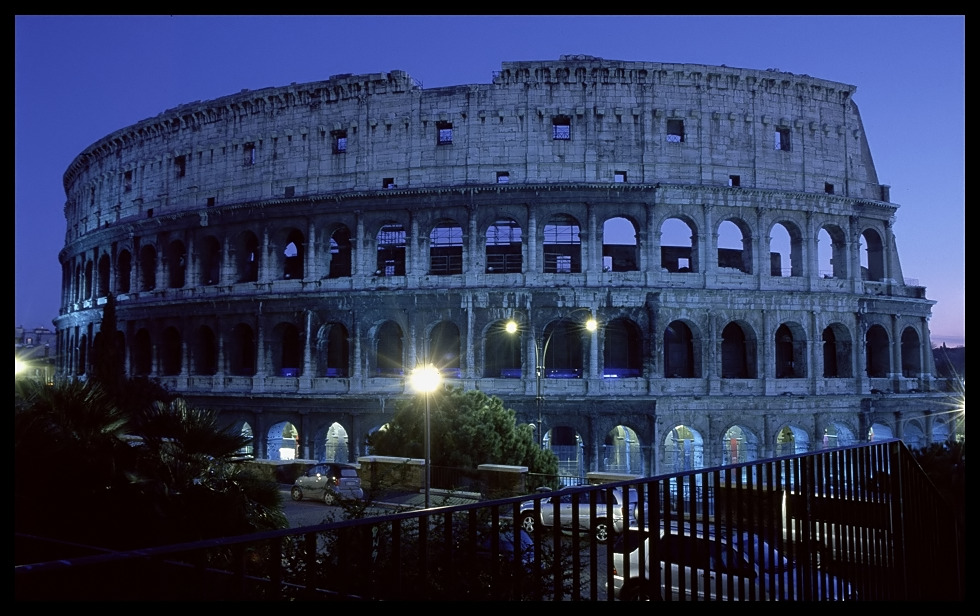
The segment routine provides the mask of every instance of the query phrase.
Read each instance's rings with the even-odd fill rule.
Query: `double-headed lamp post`
[[[425,399],[424,434],[425,465],[424,472],[424,496],[426,509],[430,507],[431,469],[431,442],[430,421],[429,394],[437,389],[441,381],[441,372],[430,363],[412,370],[410,378],[412,387],[415,391],[424,393]]]
[[[536,388],[537,427],[539,447],[543,448],[542,384],[542,378],[545,368],[544,364],[548,347],[554,333],[553,328],[544,341],[542,346],[539,345],[533,331],[531,332],[534,344]],[[590,316],[584,323],[586,329],[590,332],[595,332],[598,326],[597,321],[591,315],[591,311],[585,308],[580,308],[565,316],[560,318],[559,321],[567,318],[578,311],[588,311]],[[518,323],[512,319],[505,324],[506,333],[513,335],[518,331],[519,327]]]

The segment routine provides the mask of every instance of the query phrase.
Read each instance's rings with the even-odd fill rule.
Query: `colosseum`
[[[781,71],[563,56],[557,61],[504,62],[488,83],[426,89],[404,72],[334,76],[324,81],[275,87],[182,105],[102,138],[78,155],[64,174],[67,227],[58,333],[60,373],[79,379],[89,374],[104,302],[116,297],[120,343],[129,375],[150,377],[200,407],[213,409],[253,438],[252,454],[265,459],[355,460],[368,452],[367,437],[391,418],[395,401],[415,394],[406,376],[418,365],[433,363],[449,384],[498,396],[558,455],[565,475],[599,471],[649,475],[738,462],[894,436],[916,447],[951,436],[932,356],[925,288],[903,278],[893,226],[898,206],[878,179],[851,85]]]

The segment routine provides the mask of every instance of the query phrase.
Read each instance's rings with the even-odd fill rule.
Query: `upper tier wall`
[[[118,131],[93,144],[74,160],[64,175],[68,228],[81,229],[143,215],[151,208],[158,213],[278,197],[379,190],[391,184],[404,188],[495,183],[502,173],[510,183],[626,182],[728,185],[734,175],[742,186],[786,191],[825,192],[861,199],[888,201],[887,191],[880,188],[858,110],[851,99],[855,86],[772,70],[754,70],[699,65],[609,61],[585,56],[564,56],[559,61],[503,63],[492,83],[423,89],[405,73],[335,76],[326,81],[249,91],[206,102],[189,103]],[[337,138],[346,134],[346,151],[338,152]]]

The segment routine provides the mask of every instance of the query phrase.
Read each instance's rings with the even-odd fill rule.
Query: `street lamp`
[[[545,360],[548,348],[554,333],[554,327],[548,334],[544,341],[543,346],[539,346],[537,339],[532,329],[531,333],[534,346],[535,360],[536,394],[535,400],[538,418],[537,423],[537,435],[539,443],[539,447],[543,448],[543,438],[542,393],[542,378],[545,368]],[[589,317],[585,322],[585,328],[590,332],[595,332],[598,326],[597,322],[591,314],[591,310],[584,308],[579,308],[560,318],[559,321],[563,320],[580,311],[589,311]],[[507,333],[513,335],[518,331],[519,327],[517,322],[512,319],[506,323],[505,329]]]
[[[425,461],[424,476],[424,487],[425,509],[430,508],[431,468],[431,444],[430,421],[429,394],[437,389],[441,381],[441,372],[430,363],[412,370],[410,377],[412,387],[415,391],[425,393],[424,438]]]

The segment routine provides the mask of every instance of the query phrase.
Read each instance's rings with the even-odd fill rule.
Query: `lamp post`
[[[425,399],[424,430],[424,449],[425,453],[424,484],[425,509],[430,508],[431,468],[431,444],[430,421],[429,394],[437,389],[441,381],[441,375],[439,370],[430,364],[426,364],[413,370],[411,374],[411,385],[415,391],[424,393]]]
[[[549,332],[542,345],[539,345],[532,328],[532,337],[534,345],[535,361],[536,391],[535,401],[538,418],[537,427],[539,447],[543,449],[543,435],[542,396],[542,379],[545,368],[546,353],[554,333],[554,328]],[[560,317],[559,322],[580,311],[588,311],[590,316],[585,322],[585,328],[590,332],[595,332],[598,326],[596,321],[591,315],[591,310],[584,308],[573,310],[568,316]],[[518,331],[519,327],[516,321],[512,319],[505,326],[507,333],[513,335]]]

